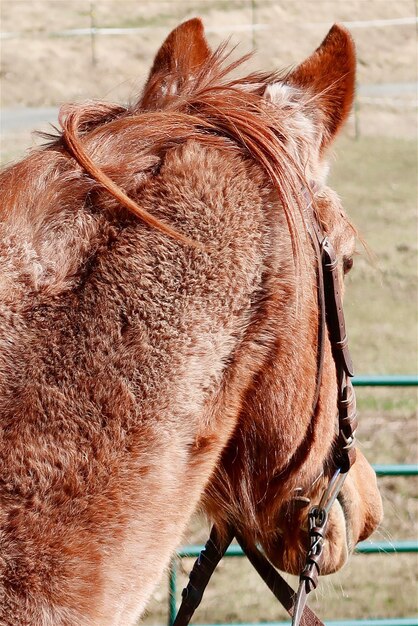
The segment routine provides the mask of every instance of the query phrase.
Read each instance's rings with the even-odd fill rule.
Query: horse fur
[[[228,76],[240,63],[226,63],[225,48],[211,53],[199,19],[180,25],[167,39],[156,58],[141,98],[131,107],[94,102],[62,109],[60,136],[1,174],[0,389],[0,626],[126,626],[137,621],[199,502],[220,528],[233,520],[251,541],[261,541],[271,559],[292,572],[300,561],[303,532],[295,535],[289,525],[289,495],[298,485],[307,490],[322,470],[325,481],[334,440],[336,392],[334,367],[328,343],[318,412],[311,416],[316,374],[317,313],[315,259],[305,227],[301,189],[314,180],[322,186],[313,203],[342,260],[352,254],[355,233],[334,193],[324,185],[326,169],[322,154],[349,113],[354,89],[354,49],[349,33],[336,25],[312,57],[289,75],[255,74],[236,80]],[[330,572],[345,561],[348,545],[371,533],[382,513],[372,471],[360,455],[347,484],[344,511],[337,507],[330,526],[325,566]]]

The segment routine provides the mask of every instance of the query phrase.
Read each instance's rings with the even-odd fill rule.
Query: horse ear
[[[356,59],[354,42],[349,32],[342,26],[335,24],[331,29],[321,44],[312,55],[293,70],[285,81],[289,84],[312,93],[313,97],[313,106],[320,109],[324,127],[321,149],[325,147],[331,142],[347,119],[352,106],[355,90],[355,79]]]
[[[144,109],[159,109],[169,97],[181,93],[183,87],[190,79],[198,73],[201,68],[212,54],[205,37],[202,21],[198,18],[193,18],[181,24],[171,32],[157,53],[141,98],[138,105]]]

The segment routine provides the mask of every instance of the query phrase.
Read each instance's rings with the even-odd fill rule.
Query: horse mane
[[[82,172],[85,187],[87,174],[91,187],[104,189],[121,205],[151,227],[157,229],[181,243],[196,247],[202,246],[144,209],[137,203],[128,191],[132,186],[128,178],[140,180],[142,174],[152,172],[166,151],[189,140],[195,140],[204,145],[216,146],[224,150],[237,151],[259,164],[268,176],[280,199],[291,236],[294,253],[299,248],[295,214],[295,210],[301,212],[300,189],[307,186],[304,174],[304,168],[286,146],[286,110],[277,109],[262,96],[266,85],[286,78],[276,73],[252,73],[240,78],[231,78],[231,73],[241,66],[251,55],[227,62],[231,53],[223,43],[194,75],[181,86],[180,93],[176,94],[176,76],[169,77],[165,83],[161,107],[155,111],[141,107],[141,100],[129,107],[102,102],[89,102],[61,107],[59,120],[62,130],[56,135],[44,135],[50,140],[40,151],[54,151],[58,158],[70,155],[75,167]]]

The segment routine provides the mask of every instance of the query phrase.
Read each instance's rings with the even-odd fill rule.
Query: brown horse
[[[312,417],[317,371],[318,313],[315,254],[305,226],[305,190],[314,188],[313,209],[337,251],[342,275],[350,266],[356,235],[335,194],[325,184],[325,151],[349,114],[354,91],[355,53],[347,31],[335,25],[315,54],[287,75],[258,73],[234,80],[228,74],[240,64],[228,62],[224,47],[212,54],[205,40],[201,21],[193,18],[172,32],[158,53],[140,100],[131,108],[95,102],[65,108],[61,114],[62,135],[3,172],[1,177],[0,476],[0,625],[5,626],[127,626],[137,621],[199,502],[220,529],[232,522],[249,541],[261,543],[272,562],[287,570],[299,571],[305,539],[300,513],[290,504],[301,491],[314,500],[325,483],[335,438],[336,376],[328,338],[319,401]],[[332,507],[323,568],[328,573],[341,566],[354,543],[370,534],[382,516],[373,472],[359,452],[339,502]]]

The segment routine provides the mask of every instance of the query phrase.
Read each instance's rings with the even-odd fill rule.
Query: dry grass
[[[231,45],[238,45],[235,55],[244,54],[255,47],[257,52],[248,69],[278,69],[298,63],[315,49],[334,22],[413,17],[415,13],[415,0],[399,0],[392,2],[381,0],[235,0],[186,0],[176,1],[94,0],[90,2],[83,0],[1,0],[1,30],[26,32],[24,39],[5,39],[1,41],[1,107],[58,106],[64,102],[98,98],[125,101],[136,97],[147,75],[150,63],[157,47],[169,30],[183,20],[196,15],[203,16],[210,44],[214,47],[231,34]],[[360,84],[416,82],[416,28],[411,25],[377,28],[356,28],[352,30],[358,52],[358,80]],[[363,135],[378,134],[411,137],[416,130],[416,112],[411,106],[410,97],[394,92],[393,98],[408,101],[399,107],[389,103],[377,107],[363,104],[358,108],[357,123]],[[59,38],[49,37],[48,33],[67,29],[88,28],[92,25],[91,5],[93,9],[93,24],[98,27],[140,27],[146,29],[140,34],[107,36]],[[268,26],[266,30],[233,31],[236,25],[251,26],[252,22]],[[15,137],[4,140],[14,144]],[[210,31],[222,27],[222,32]],[[9,157],[2,155],[3,163]]]
[[[196,0],[169,1],[97,0],[90,2],[74,0],[69,3],[62,0],[1,0],[1,31],[23,31],[27,33],[25,40],[7,39],[2,41],[2,106],[21,104],[43,106],[80,98],[101,97],[127,98],[136,93],[138,77],[145,78],[152,57],[158,44],[169,30],[180,21],[196,15],[202,16],[208,28],[224,28],[223,32],[209,32],[208,39],[215,46],[232,32],[231,43],[239,45],[239,53],[245,53],[255,45],[257,49],[254,67],[266,69],[278,68],[299,62],[315,48],[334,22],[407,17],[415,16],[415,0],[399,0],[392,2],[377,0],[315,0],[315,11],[311,0]],[[360,83],[416,81],[415,58],[415,25],[385,28],[359,28],[353,30],[359,57],[358,77]],[[99,27],[143,27],[151,29],[140,34],[117,36],[96,36],[95,41],[96,66],[91,63],[91,41],[89,37],[49,38],[45,33],[72,28],[87,28],[91,26],[90,6],[94,6],[94,24]],[[269,30],[233,32],[235,25],[251,25],[253,22],[270,26]]]
[[[373,258],[372,263],[360,246],[359,255],[355,260],[355,266],[348,278],[345,304],[357,373],[411,373],[416,371],[417,345],[418,338],[417,319],[417,162],[416,142],[398,139],[375,137],[369,140],[351,141],[344,138],[336,147],[337,157],[332,165],[331,184],[342,197],[344,206],[367,243]]]

